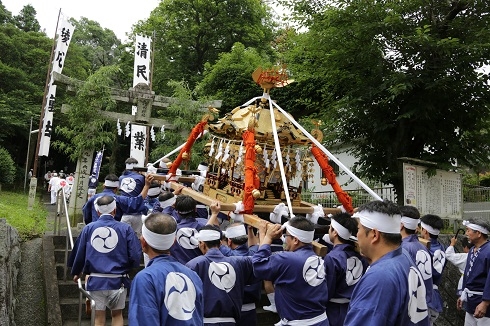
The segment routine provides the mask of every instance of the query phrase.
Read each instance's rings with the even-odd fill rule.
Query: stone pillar
[[[82,155],[82,157],[78,160],[75,174],[75,178],[69,204],[68,213],[71,218],[72,226],[76,226],[79,221],[82,221],[81,214],[81,210],[83,206],[87,200],[87,194],[88,188],[89,178],[91,174],[91,168],[93,160],[94,153],[93,151],[85,150]]]
[[[15,326],[14,318],[14,314],[16,302],[15,296],[17,289],[17,282],[21,259],[21,255],[19,237],[17,230],[8,225],[5,219],[0,219],[0,325],[10,325]]]

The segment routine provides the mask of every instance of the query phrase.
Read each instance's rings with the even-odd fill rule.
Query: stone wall
[[[5,219],[0,219],[0,325],[8,325],[15,326],[14,318],[14,314],[16,302],[15,295],[17,288],[17,280],[19,272],[21,258],[20,239],[17,230],[8,225]]]

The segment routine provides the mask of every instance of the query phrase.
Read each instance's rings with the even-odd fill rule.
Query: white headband
[[[152,187],[154,188],[149,188],[147,194],[148,196],[155,197],[159,195],[161,190],[161,188],[159,187]]]
[[[163,209],[164,208],[174,205],[176,201],[176,197],[174,194],[174,196],[164,201],[160,201],[160,205]]]
[[[110,214],[115,208],[116,210],[116,202],[115,198],[112,202],[107,205],[98,205],[97,202],[98,200],[95,201],[94,204],[96,211],[98,211],[101,215],[106,214]]]
[[[137,163],[130,163],[126,164],[126,170],[131,170],[135,167]]]
[[[208,171],[208,166],[200,164],[199,164],[197,168],[199,171]]]
[[[354,240],[350,238],[353,236],[352,235],[349,231],[349,230],[333,219],[331,221],[331,225],[334,230],[338,233],[339,237],[345,240]]]
[[[490,233],[488,229],[484,227],[477,224],[471,223],[469,221],[465,220],[461,223],[465,226],[473,230],[478,231],[484,234],[488,234],[487,235]]]
[[[104,182],[104,186],[112,188],[118,188],[119,186],[119,181],[117,181],[105,180]]]
[[[421,222],[421,227],[425,229],[431,234],[435,235],[439,235],[440,234],[440,230],[434,228],[429,225],[428,225],[423,222]]]
[[[205,229],[207,230],[201,230],[196,237],[197,240],[202,241],[209,241],[220,240],[221,238],[221,234],[219,231],[213,230],[209,230]]]
[[[400,230],[401,216],[397,214],[391,216],[380,212],[371,212],[367,210],[357,212],[352,215],[353,218],[359,218],[362,225],[368,228],[372,229],[376,229],[381,232],[391,234],[400,234]]]
[[[291,226],[288,221],[282,225],[282,229],[286,228],[286,229],[292,236],[296,237],[300,241],[304,243],[310,243],[313,241],[314,237],[314,231],[305,231]]]
[[[228,227],[225,232],[225,236],[230,239],[231,239],[246,235],[246,230],[244,225],[242,223],[241,225],[231,226],[233,227]]]
[[[155,233],[147,229],[147,228],[143,222],[142,229],[142,235],[148,244],[150,246],[155,249],[160,250],[168,250],[172,246],[175,241],[175,238],[176,232],[174,232],[170,234],[161,234]]]
[[[402,216],[401,219],[401,223],[403,224],[406,229],[415,230],[416,230],[418,225],[420,221],[420,219],[416,219],[405,216]]]

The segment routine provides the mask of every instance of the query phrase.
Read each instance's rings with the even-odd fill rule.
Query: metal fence
[[[333,191],[321,192],[313,192],[303,191],[301,195],[302,200],[314,204],[320,204],[324,207],[335,207],[342,204],[338,201],[337,197]],[[362,205],[375,199],[363,189],[356,189],[347,191],[353,201],[353,207],[358,207]],[[373,192],[379,195],[381,198],[390,200],[396,203],[396,196],[395,191],[393,187],[382,187],[378,188],[372,188]]]

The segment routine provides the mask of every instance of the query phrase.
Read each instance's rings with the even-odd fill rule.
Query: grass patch
[[[32,211],[27,209],[28,198],[28,194],[4,191],[3,191],[0,194],[0,218],[5,218],[8,224],[17,229],[21,238],[24,240],[30,239],[42,236],[46,229],[46,218],[48,213],[43,204],[36,198]]]

